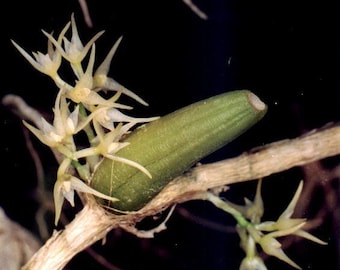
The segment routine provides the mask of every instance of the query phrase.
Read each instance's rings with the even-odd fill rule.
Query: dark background
[[[340,93],[338,75],[339,45],[336,15],[338,7],[327,1],[250,1],[200,0],[195,2],[210,18],[206,21],[200,19],[180,0],[149,1],[87,0],[94,25],[92,30],[85,25],[78,2],[74,0],[44,1],[6,1],[2,8],[1,24],[2,28],[1,43],[2,63],[0,96],[10,93],[20,95],[31,105],[44,113],[50,113],[57,90],[49,78],[32,68],[10,43],[11,38],[28,51],[46,51],[46,39],[40,30],[59,32],[70,19],[71,13],[74,12],[80,36],[84,44],[98,31],[105,30],[105,34],[96,42],[98,65],[120,35],[123,39],[112,64],[110,75],[150,103],[147,108],[135,103],[135,116],[163,115],[192,102],[224,92],[239,89],[250,89],[268,105],[268,112],[264,119],[249,131],[227,146],[202,161],[206,163],[234,156],[253,147],[279,140],[296,137],[302,133],[339,120]],[[160,233],[154,239],[142,240],[119,230],[109,234],[106,245],[96,244],[93,248],[103,255],[112,263],[123,269],[238,269],[243,254],[238,245],[238,236],[184,217],[176,211],[168,223],[168,230]],[[37,232],[34,215],[38,206],[32,195],[36,186],[35,168],[26,148],[19,119],[5,108],[1,107],[1,125],[2,185],[0,189],[0,204],[10,217],[32,231]],[[332,222],[326,220],[324,225],[314,232],[317,236],[331,243],[326,247],[304,241],[287,251],[288,255],[305,269],[326,269],[336,269],[337,259],[335,241],[339,236],[334,234]],[[275,219],[284,209],[301,178],[301,171],[297,168],[270,177],[274,181],[264,181],[264,199],[268,218]],[[190,202],[181,206],[195,216],[206,219],[223,226],[233,225],[234,221],[227,215],[202,202]],[[233,185],[227,198],[242,202],[244,196],[253,197],[256,182]],[[87,269],[104,269],[85,252],[75,257],[67,269],[78,269],[82,264]],[[55,168],[54,160],[48,150],[35,141],[42,154],[46,168]],[[275,259],[269,259],[266,263],[269,269],[290,269],[288,265]],[[53,175],[54,171],[46,173]]]

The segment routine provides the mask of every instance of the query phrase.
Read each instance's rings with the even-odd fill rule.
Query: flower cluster
[[[108,76],[110,65],[114,55],[122,38],[120,37],[98,68],[94,72],[95,52],[95,41],[102,35],[104,31],[99,32],[84,46],[80,40],[73,13],[71,19],[62,30],[57,39],[47,32],[43,31],[48,40],[48,50],[46,54],[40,52],[32,53],[33,57],[12,40],[12,43],[34,68],[50,77],[55,83],[59,89],[53,110],[54,116],[53,124],[42,118],[36,127],[24,121],[24,125],[41,141],[48,146],[61,154],[62,158],[58,169],[56,182],[54,186],[55,216],[55,224],[59,220],[64,199],[74,205],[74,191],[86,192],[105,199],[114,201],[115,199],[98,192],[87,185],[89,180],[97,165],[104,157],[136,167],[151,178],[150,173],[142,166],[136,162],[120,157],[116,153],[129,144],[120,140],[136,124],[155,120],[159,117],[141,118],[130,117],[121,112],[122,109],[131,109],[132,107],[117,102],[122,93],[144,105],[148,105],[145,101],[113,79]],[[58,72],[63,60],[69,63],[74,73],[76,79],[73,85],[66,82],[61,78]],[[87,135],[89,146],[84,148],[77,146],[74,138],[79,132],[83,132]],[[83,60],[89,54],[87,67],[83,69]],[[109,98],[105,98],[102,91],[114,93]],[[70,28],[72,33],[70,41],[65,36]]]
[[[306,222],[304,218],[291,218],[301,193],[304,182],[301,181],[295,194],[291,201],[285,210],[276,221],[270,221],[260,222],[264,212],[263,200],[261,194],[261,186],[262,180],[259,181],[254,201],[245,198],[245,205],[240,206],[228,201],[220,199],[219,197],[209,192],[206,198],[218,207],[232,215],[237,221],[237,231],[241,240],[241,246],[247,256],[241,261],[240,270],[267,270],[266,266],[256,250],[256,245],[259,245],[266,254],[276,257],[297,269],[302,269],[285,254],[280,243],[277,238],[289,235],[294,235],[302,237],[320,244],[325,245],[326,243],[307,232],[302,229]]]

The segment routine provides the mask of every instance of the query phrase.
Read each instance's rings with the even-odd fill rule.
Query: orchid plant
[[[264,212],[264,205],[261,193],[262,180],[260,179],[257,187],[256,194],[253,201],[245,198],[245,205],[237,205],[229,201],[220,198],[212,193],[208,193],[207,199],[216,206],[234,217],[237,222],[237,229],[241,242],[241,246],[247,256],[241,261],[240,270],[266,270],[267,268],[257,251],[256,245],[260,246],[265,253],[275,257],[283,261],[297,269],[303,269],[298,265],[285,254],[280,243],[277,238],[290,235],[294,235],[302,237],[322,245],[328,244],[302,229],[306,222],[304,218],[292,218],[294,210],[302,191],[303,185],[303,181],[300,182],[294,196],[289,204],[276,221],[270,221],[260,222]]]
[[[116,198],[104,194],[90,187],[90,180],[99,164],[104,158],[123,163],[136,168],[151,179],[151,174],[146,168],[137,162],[120,156],[118,151],[130,144],[121,140],[134,127],[138,124],[154,121],[160,117],[137,118],[124,114],[121,110],[129,110],[133,107],[118,102],[121,95],[125,95],[144,105],[148,105],[144,100],[108,76],[110,65],[114,55],[123,37],[120,37],[101,63],[94,72],[95,55],[96,51],[95,42],[105,31],[98,32],[84,47],[80,39],[73,13],[71,21],[67,23],[56,39],[50,34],[43,31],[48,40],[48,50],[46,54],[39,52],[32,52],[33,57],[12,40],[12,43],[33,67],[53,80],[59,90],[56,96],[53,112],[54,118],[52,124],[43,118],[34,125],[24,121],[24,125],[43,143],[56,151],[61,156],[53,193],[55,208],[55,225],[59,221],[63,203],[65,199],[74,207],[74,195],[75,191],[94,195],[99,198],[115,202]],[[261,222],[264,211],[263,201],[261,195],[261,186],[262,182],[260,179],[254,201],[246,199],[244,207],[222,199],[217,195],[211,192],[207,192],[207,199],[217,207],[232,215],[237,220],[237,231],[241,240],[241,246],[247,255],[241,263],[240,270],[263,270],[267,269],[256,248],[259,245],[265,253],[276,257],[297,269],[302,269],[284,253],[277,238],[288,235],[296,235],[310,240],[320,244],[327,244],[302,229],[306,222],[305,219],[291,217],[293,213],[302,189],[302,181],[298,187],[296,193],[287,208],[276,221]],[[63,61],[69,62],[76,79],[74,84],[67,83],[58,73]],[[80,131],[87,135],[89,144],[87,148],[76,145],[75,137]],[[86,68],[83,67],[83,61],[89,53],[89,58]],[[70,40],[65,36],[70,28],[72,33]],[[113,94],[105,98],[102,92]]]
[[[122,38],[119,38],[97,70],[93,73],[95,58],[95,42],[105,31],[101,31],[97,34],[84,46],[80,40],[73,13],[70,20],[62,30],[57,39],[47,32],[43,31],[48,40],[48,50],[46,54],[39,52],[33,53],[33,57],[12,40],[12,43],[33,67],[42,73],[48,75],[55,83],[59,89],[54,106],[54,119],[52,124],[42,117],[36,128],[24,120],[24,125],[43,143],[61,154],[62,158],[58,169],[56,182],[54,186],[55,224],[57,224],[60,217],[64,198],[74,206],[74,191],[89,193],[105,200],[116,201],[116,199],[96,191],[87,184],[91,175],[103,157],[124,163],[137,168],[150,177],[150,173],[142,166],[132,160],[119,157],[116,152],[129,144],[119,141],[136,124],[155,120],[159,117],[137,118],[126,115],[119,110],[124,109],[129,109],[133,107],[116,102],[123,93],[144,105],[148,105],[145,101],[113,79],[108,76],[109,68],[114,55]],[[63,58],[69,63],[77,80],[74,85],[67,83],[59,76],[58,71],[61,66]],[[81,150],[75,143],[74,137],[80,132],[86,132],[90,146]],[[110,91],[115,94],[106,99],[99,93],[102,91]],[[89,60],[85,71],[82,62],[90,51]],[[65,35],[71,26],[72,35],[70,41]],[[85,164],[79,161],[85,159]]]

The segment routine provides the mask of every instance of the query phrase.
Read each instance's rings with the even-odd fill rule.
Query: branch
[[[76,216],[74,220],[62,231],[56,232],[22,269],[28,270],[63,269],[75,255],[99,240],[105,237],[108,232],[114,228],[120,227],[136,234],[135,224],[148,216],[156,214],[175,204],[197,199],[204,199],[207,189],[221,188],[234,183],[247,181],[265,177],[273,174],[329,157],[340,155],[340,126],[334,126],[329,128],[311,132],[295,139],[276,142],[244,153],[238,157],[196,167],[186,174],[175,179],[155,198],[141,210],[125,215],[113,215],[98,205],[92,197],[87,197],[87,202],[82,210]]]

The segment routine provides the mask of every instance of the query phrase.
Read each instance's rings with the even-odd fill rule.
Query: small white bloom
[[[112,104],[110,101],[105,99],[96,92],[92,90],[93,88],[93,79],[92,75],[94,62],[95,58],[95,44],[93,44],[88,65],[86,70],[84,74],[82,74],[74,87],[67,88],[65,92],[68,98],[70,98],[73,102],[78,103],[83,103],[84,106],[87,107],[90,105],[96,105],[100,104],[102,105],[111,106]]]
[[[112,131],[113,130],[115,129],[115,123],[125,122],[130,123],[135,123],[133,124],[149,122],[159,119],[159,117],[139,118],[131,117],[124,114],[122,112],[115,108],[108,108],[95,116],[95,120],[101,124],[104,127]]]
[[[52,43],[49,39],[48,42],[48,51],[46,55],[40,52],[32,53],[35,59],[31,56],[24,50],[15,42],[12,39],[11,41],[17,49],[32,66],[39,71],[49,76],[58,84],[62,84],[64,83],[60,78],[57,73],[58,70],[61,64],[61,54],[58,50],[54,50]],[[55,41],[55,44],[61,45],[62,40],[65,34],[68,29],[70,24],[68,23],[64,28],[60,34],[57,41]]]
[[[258,256],[254,256],[252,257],[245,257],[242,261],[239,270],[267,270],[267,268],[264,263],[262,259]]]
[[[116,153],[121,149],[127,146],[129,143],[119,141],[124,134],[135,124],[133,123],[129,123],[124,125],[120,124],[117,128],[109,132],[105,133],[102,128],[98,123],[94,121],[93,123],[97,134],[95,147],[94,146],[77,151],[73,156],[74,158],[79,159],[85,157],[100,155],[109,159],[116,161],[121,162],[134,167],[138,169],[144,173],[150,178],[152,177],[149,171],[144,167],[138,163],[134,161],[121,157],[117,156]]]
[[[97,197],[108,200],[113,201],[118,201],[118,199],[108,196],[93,189],[87,185],[81,180],[75,176],[71,175],[66,172],[72,160],[67,158],[60,164],[57,174],[57,180],[54,186],[53,194],[54,198],[55,208],[55,226],[58,223],[61,213],[63,203],[65,198],[73,207],[74,205],[74,191],[76,191],[91,194]]]
[[[63,49],[60,43],[57,42],[49,33],[43,32],[47,37],[55,46],[59,51],[64,58],[71,63],[73,70],[78,78],[81,76],[83,72],[81,67],[81,63],[94,43],[104,32],[104,31],[97,33],[84,47],[79,37],[78,31],[75,23],[74,14],[72,14],[71,19],[72,36],[70,41],[64,37],[63,39],[65,48]]]
[[[41,120],[40,129],[34,127],[25,121],[23,121],[24,125],[41,141],[45,144],[52,148],[56,148],[63,154],[66,156],[72,156],[72,152],[76,149],[73,139],[73,135],[74,135],[84,128],[92,119],[95,114],[95,112],[89,116],[83,121],[79,122],[79,108],[77,105],[73,112],[69,112],[68,104],[62,90],[60,90],[56,98],[55,103],[54,110],[53,108],[54,116],[53,125],[49,123],[43,118]]]
[[[122,39],[122,37],[120,37],[113,46],[106,57],[102,63],[97,69],[93,76],[94,86],[96,88],[99,90],[104,90],[119,91],[128,96],[134,99],[138,102],[146,106],[148,105],[146,102],[137,95],[114,80],[114,79],[107,76],[109,71],[112,59]]]

